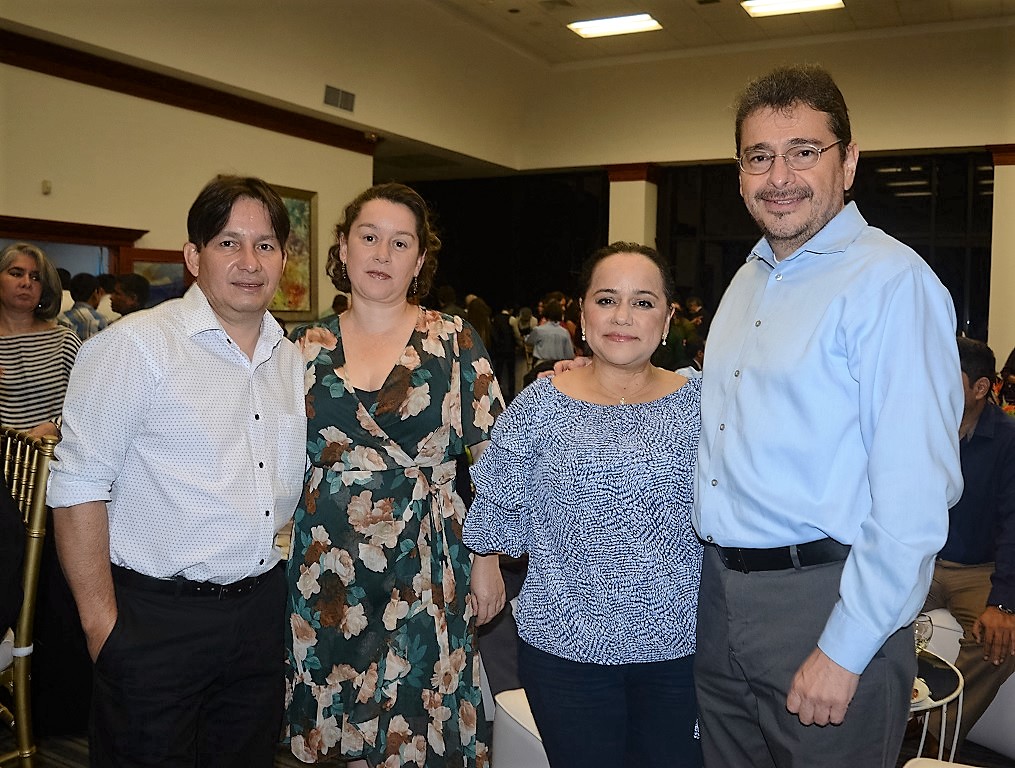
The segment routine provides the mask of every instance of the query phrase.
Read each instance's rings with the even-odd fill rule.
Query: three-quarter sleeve
[[[504,410],[504,402],[500,387],[494,375],[490,357],[477,331],[468,322],[463,322],[462,330],[457,333],[460,370],[463,439],[465,446],[471,446],[489,439],[494,422]]]
[[[530,528],[528,509],[532,502],[531,483],[533,464],[534,409],[536,405],[538,386],[532,386],[520,393],[498,419],[492,431],[490,444],[476,463],[470,468],[477,495],[467,513],[463,536],[464,543],[477,553],[503,552],[516,557],[528,551]]]

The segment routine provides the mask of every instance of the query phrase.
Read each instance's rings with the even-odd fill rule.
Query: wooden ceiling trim
[[[285,109],[260,103],[251,99],[70,48],[6,30],[0,30],[0,62],[9,65],[225,119],[373,157],[376,141],[360,131]]]

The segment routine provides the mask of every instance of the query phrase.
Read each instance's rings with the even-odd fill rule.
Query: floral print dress
[[[298,341],[308,365],[305,377],[310,465],[302,498],[296,511],[288,570],[290,629],[288,636],[287,734],[293,754],[306,763],[337,755],[366,759],[371,766],[461,766],[482,768],[489,764],[473,614],[467,603],[472,556],[461,540],[466,507],[454,489],[456,459],[468,446],[485,440],[504,404],[485,349],[473,329],[458,318],[423,309],[402,356],[375,397],[356,392],[347,380],[338,320],[307,329]]]

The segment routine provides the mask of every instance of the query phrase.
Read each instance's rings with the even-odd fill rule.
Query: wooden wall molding
[[[198,84],[6,30],[0,30],[0,62],[9,65],[233,121],[373,157],[377,138],[367,136],[364,132]]]
[[[992,153],[994,166],[1010,166],[1015,165],[1015,144],[1006,144],[1004,145],[989,145],[985,148]]]
[[[94,245],[115,248],[132,245],[149,231],[98,225],[6,216],[0,216],[0,236],[7,239]]]
[[[610,182],[645,181],[658,185],[661,178],[661,174],[658,166],[651,163],[635,163],[631,164],[607,165],[608,178]]]

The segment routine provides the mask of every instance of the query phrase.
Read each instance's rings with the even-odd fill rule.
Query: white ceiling
[[[988,21],[1004,17],[1015,17],[1015,0],[844,0],[844,9],[752,19],[741,7],[738,0],[428,0],[527,55],[551,65],[570,65],[599,62],[616,57],[673,54],[692,50],[749,44],[773,45],[782,40],[796,40],[810,36],[855,34],[901,27]],[[653,32],[585,40],[566,28],[567,22],[648,12],[664,27]]]
[[[752,19],[736,0],[425,0],[432,5],[460,19],[482,36],[494,38],[513,50],[556,69],[600,67],[625,60],[742,50],[746,48],[776,48],[782,43],[810,38],[840,39],[890,35],[905,27],[926,29],[977,26],[1015,19],[1015,0],[844,0],[844,9]],[[467,178],[511,174],[511,170],[393,135],[379,143],[374,163],[377,180],[407,180]],[[584,40],[564,26],[572,21],[646,12],[651,14],[664,26],[661,31]]]

